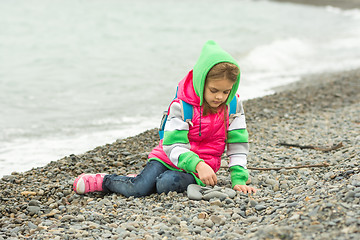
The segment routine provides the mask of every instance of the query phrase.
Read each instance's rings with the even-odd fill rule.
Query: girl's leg
[[[167,170],[168,170],[163,164],[157,161],[153,160],[154,161],[149,161],[145,167],[140,174],[135,177],[131,177],[121,176],[114,174],[110,175],[106,175],[103,180],[103,184],[102,186],[104,192],[110,192],[119,193],[127,197],[132,196],[137,197],[146,196],[156,192],[156,181],[157,177]]]
[[[167,193],[171,191],[175,191],[179,193],[184,192],[187,188],[188,185],[192,184],[196,184],[196,182],[193,176],[189,173],[181,172],[177,171],[167,170],[158,177],[156,183],[156,189],[157,193],[161,194],[162,192]]]

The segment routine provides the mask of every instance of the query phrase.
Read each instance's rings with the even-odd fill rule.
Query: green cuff
[[[163,145],[170,145],[180,143],[186,144],[189,143],[188,136],[188,131],[182,130],[175,130],[173,131],[166,131],[164,132]]]
[[[246,185],[246,181],[248,180],[248,170],[238,165],[230,167],[231,178],[232,186],[233,187],[236,185]]]
[[[235,129],[237,130],[232,130],[228,132],[228,136],[227,143],[243,143],[248,142],[248,133],[247,129]]]
[[[196,167],[199,162],[204,160],[199,158],[199,156],[195,153],[191,151],[190,151],[188,152],[187,152],[180,154],[179,158],[178,167],[185,170],[187,172],[196,172]]]
[[[193,172],[189,173],[192,174],[197,184],[204,187],[206,186]]]

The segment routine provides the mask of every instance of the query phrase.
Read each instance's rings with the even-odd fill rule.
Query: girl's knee
[[[162,192],[167,193],[171,191],[174,191],[180,193],[180,192],[184,192],[187,188],[188,185],[192,183],[193,176],[192,178],[191,174],[190,176],[186,176],[185,173],[173,171],[169,170],[160,175],[157,179],[156,184],[156,189],[159,194],[164,193]]]

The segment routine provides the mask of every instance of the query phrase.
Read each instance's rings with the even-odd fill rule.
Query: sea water
[[[85,0],[14,0],[0,1],[0,176],[16,171],[20,172],[43,165],[71,154],[80,154],[97,146],[107,144],[158,126],[163,111],[174,96],[176,85],[191,69],[198,57],[202,46],[209,39],[215,40],[239,62],[242,71],[239,93],[244,100],[272,93],[274,87],[299,80],[302,75],[351,69],[360,67],[360,9],[342,10],[329,6],[317,7],[297,4],[262,1],[229,0],[225,1],[210,0],[184,1],[158,0],[151,1],[143,0]]]

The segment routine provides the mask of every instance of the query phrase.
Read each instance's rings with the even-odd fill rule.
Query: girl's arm
[[[196,172],[196,167],[199,162],[203,161],[198,155],[190,150],[190,145],[188,137],[189,128],[189,124],[183,120],[182,109],[181,103],[178,99],[172,102],[169,108],[169,113],[165,127],[164,132],[163,145],[163,149],[172,163],[176,166],[188,172]]]
[[[227,154],[229,158],[229,164],[231,176],[232,185],[233,189],[236,185],[246,185],[246,181],[248,180],[248,171],[246,167],[247,163],[247,157],[249,149],[248,138],[248,133],[246,127],[245,115],[243,108],[242,103],[238,97],[237,100],[237,109],[236,114],[230,116],[230,124],[228,129],[227,150]]]

